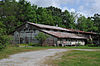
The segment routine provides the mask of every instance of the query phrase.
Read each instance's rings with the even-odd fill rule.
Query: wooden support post
[[[24,42],[26,45],[26,33],[25,31]]]
[[[31,43],[32,41],[32,31],[31,33]]]

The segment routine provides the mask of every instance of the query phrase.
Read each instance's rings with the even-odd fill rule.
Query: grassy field
[[[84,46],[81,46],[77,47],[9,47],[1,51],[0,52],[0,59],[1,59],[9,57],[9,55],[10,55],[22,52],[33,51],[40,50],[49,49],[53,48],[51,49],[77,49],[75,48],[82,49],[100,49],[100,47],[90,47]]]
[[[100,66],[100,51],[67,51],[69,52],[64,52],[62,56],[56,59],[51,59],[54,57],[51,57],[45,61],[46,64],[54,66]],[[58,55],[58,54],[57,53],[57,55]]]
[[[64,47],[57,47],[59,48],[63,48],[67,49],[65,48],[70,49],[100,49],[100,47],[94,47],[82,46],[76,46],[78,47],[72,46],[70,47],[68,46]]]

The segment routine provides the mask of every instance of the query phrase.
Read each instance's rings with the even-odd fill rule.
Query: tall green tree
[[[89,18],[91,18],[91,19],[94,23],[94,24],[98,29],[99,30],[95,31],[100,33],[100,14],[94,14],[94,16]]]
[[[65,28],[75,29],[75,22],[74,24],[75,19],[73,15],[74,14],[72,14],[66,10],[62,13],[62,18],[61,16],[63,24],[67,27]]]
[[[39,7],[37,11],[37,18],[39,23],[49,25],[54,25],[53,17],[52,16],[51,11],[46,9],[46,8]]]
[[[7,35],[8,34],[13,31],[14,31],[14,30],[18,25],[18,24],[17,20],[15,16],[8,16],[6,17],[2,17],[3,24],[4,24],[7,30],[6,31]]]
[[[78,21],[77,26],[79,30],[87,31],[91,32],[92,31],[93,32],[99,29],[94,25],[94,22],[90,19],[87,18],[83,16],[82,16],[78,18]]]
[[[8,43],[8,39],[6,33],[6,31],[4,30],[6,30],[5,27],[5,26],[2,22],[1,20],[0,23],[0,50],[6,47]]]
[[[49,7],[46,8],[46,9],[51,11],[53,16],[59,16],[60,18],[61,15],[61,11],[62,13],[61,9],[51,6]]]

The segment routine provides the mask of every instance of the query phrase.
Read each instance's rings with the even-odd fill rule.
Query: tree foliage
[[[88,31],[91,32],[91,31],[94,32],[98,30],[98,29],[94,24],[94,22],[90,19],[83,16],[82,16],[79,18],[78,19],[77,27],[78,25],[77,29],[82,30],[88,32]]]
[[[27,21],[33,22],[36,23],[44,24],[48,25],[57,26],[65,28],[76,29],[85,31],[100,32],[99,25],[100,27],[100,15],[98,14],[96,14],[92,17],[87,18],[84,16],[82,16],[78,17],[78,19],[77,23],[75,23],[75,19],[76,21],[74,13],[71,13],[67,10],[66,9],[63,13],[62,10],[59,8],[57,8],[52,6],[44,8],[42,7],[38,7],[35,5],[31,5],[30,2],[29,2],[25,0],[19,0],[17,3],[16,0],[8,0],[6,1],[0,1],[0,5],[1,3],[0,7],[1,7],[0,9],[1,13],[0,11],[0,16],[1,20],[6,27],[7,29],[6,33],[8,34],[14,30],[17,26],[19,26]]]
[[[41,32],[36,36],[35,37],[38,41],[39,39],[41,46],[45,40],[49,37],[48,35]]]
[[[8,38],[5,32],[5,29],[6,31],[4,24],[3,26],[2,22],[0,22],[0,50],[6,47],[8,42]]]
[[[94,14],[94,16],[89,18],[94,22],[94,25],[99,29],[95,31],[99,33],[100,33],[100,14]]]
[[[0,42],[3,46],[4,43],[2,43],[3,39],[1,41],[1,39],[4,35],[8,35],[9,34],[14,30],[15,30],[15,28],[21,25],[27,21],[29,21],[35,23],[44,24],[48,25],[57,26],[65,28],[74,29],[80,30],[87,31],[97,32],[100,33],[100,14],[94,14],[94,16],[93,17],[89,17],[87,18],[84,16],[82,16],[78,17],[78,19],[77,23],[75,22],[76,18],[74,14],[75,13],[71,13],[67,10],[66,9],[63,13],[62,10],[60,8],[54,7],[52,6],[44,8],[42,7],[38,7],[38,6],[33,4],[33,5],[29,2],[25,0],[19,0],[17,3],[16,0],[1,0],[0,3]]]

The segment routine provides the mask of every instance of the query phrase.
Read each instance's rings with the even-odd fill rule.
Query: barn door
[[[54,44],[54,40],[52,39],[48,39],[48,44],[49,46],[53,46]]]
[[[29,37],[25,37],[25,43],[28,44],[29,43],[28,38]]]

